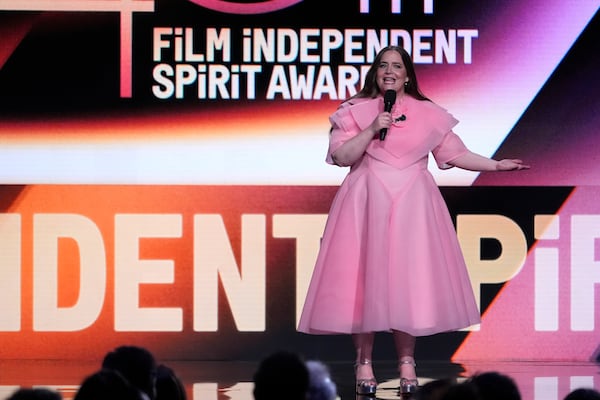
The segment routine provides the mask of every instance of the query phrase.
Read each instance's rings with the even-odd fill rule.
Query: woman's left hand
[[[529,169],[530,167],[529,165],[525,165],[522,160],[518,159],[504,159],[499,161],[498,161],[496,166],[496,170],[501,171],[509,171],[516,170]]]

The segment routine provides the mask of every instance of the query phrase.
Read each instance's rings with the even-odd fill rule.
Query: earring
[[[405,81],[404,84],[405,87],[407,87],[409,82],[407,81]]]

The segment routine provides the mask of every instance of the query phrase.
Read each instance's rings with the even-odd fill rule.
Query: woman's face
[[[395,51],[391,50],[385,52],[382,57],[380,63],[377,67],[376,81],[379,88],[382,93],[388,90],[393,90],[399,93],[404,91],[404,83],[408,81],[407,72],[400,54]]]

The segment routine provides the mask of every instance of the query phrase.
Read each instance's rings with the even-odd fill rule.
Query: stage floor
[[[515,380],[521,392],[523,400],[561,400],[571,390],[581,387],[593,387],[600,391],[600,365],[592,362],[485,362],[452,363],[447,361],[420,361],[417,368],[420,385],[437,378],[453,378],[460,381],[477,372],[496,371],[509,375]],[[259,362],[243,361],[162,361],[174,369],[186,386],[189,400],[252,400],[252,376]],[[39,360],[0,360],[0,399],[4,399],[18,387],[46,386],[56,389],[63,395],[64,400],[72,399],[79,384],[84,377],[94,372],[97,368],[97,362],[86,362]],[[397,392],[398,382],[395,362],[374,362],[374,367],[379,383],[376,399],[400,399]],[[354,392],[354,380],[352,362],[324,362],[329,366],[341,400],[359,400]],[[282,392],[282,400],[286,397]]]

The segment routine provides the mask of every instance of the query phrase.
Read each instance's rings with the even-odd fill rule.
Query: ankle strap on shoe
[[[416,367],[417,366],[414,360],[401,360],[398,362],[402,365],[407,364],[414,366],[412,367]]]

